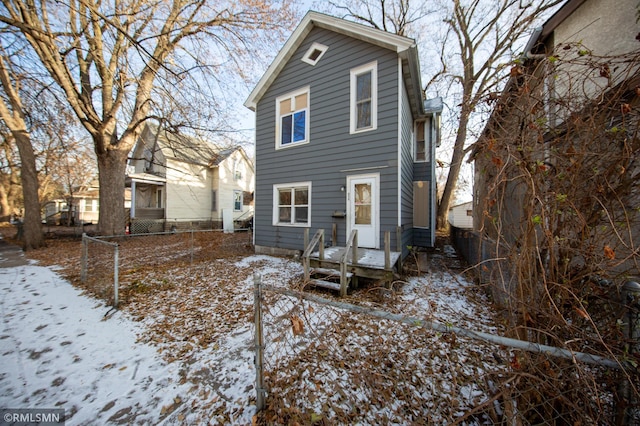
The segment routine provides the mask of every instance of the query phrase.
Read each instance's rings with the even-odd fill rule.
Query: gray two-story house
[[[308,12],[249,96],[244,105],[256,112],[256,141],[255,244],[256,252],[289,254],[304,250],[304,229],[332,231],[333,245],[343,245],[353,229],[357,231],[358,247],[381,249],[385,233],[390,232],[391,250],[406,255],[410,246],[432,247],[435,237],[435,149],[439,136],[440,99],[425,101],[415,40],[315,12]]]

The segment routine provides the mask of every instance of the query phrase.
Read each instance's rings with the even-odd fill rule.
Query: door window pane
[[[372,224],[372,213],[371,184],[354,184],[354,198],[355,224],[360,225],[365,225]]]

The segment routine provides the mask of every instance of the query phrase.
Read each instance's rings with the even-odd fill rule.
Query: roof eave
[[[415,41],[411,39],[352,22],[313,11],[309,11],[281,49],[263,76],[248,97],[244,104],[250,110],[255,111],[259,101],[291,57],[314,27],[323,28],[377,45],[394,51],[398,53],[404,52],[412,48],[415,49]]]
[[[425,116],[423,101],[423,92],[420,74],[420,67],[416,44],[415,44],[399,54],[402,59],[407,61],[408,75],[405,76],[405,80],[410,80],[404,84],[406,84],[410,101],[411,109],[414,117],[417,118]]]

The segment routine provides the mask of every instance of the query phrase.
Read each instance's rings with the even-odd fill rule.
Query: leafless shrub
[[[492,268],[493,286],[500,289],[508,312],[512,333],[519,338],[576,351],[591,352],[620,362],[621,373],[585,367],[577,363],[548,361],[528,356],[516,360],[520,377],[508,385],[518,387],[517,404],[523,420],[535,423],[614,424],[629,401],[640,401],[637,371],[640,355],[629,349],[633,347],[624,331],[629,322],[625,315],[631,307],[621,297],[621,287],[629,280],[637,280],[640,269],[640,142],[638,125],[640,118],[640,51],[614,57],[596,57],[579,45],[560,46],[554,55],[531,66],[515,64],[511,85],[495,106],[495,113],[474,153],[477,174],[476,195],[480,203],[476,220],[484,236],[494,242],[493,258],[505,261],[484,264],[478,268]],[[608,402],[605,391],[615,399]],[[607,408],[616,405],[616,414]],[[619,392],[620,385],[626,390],[624,395]]]

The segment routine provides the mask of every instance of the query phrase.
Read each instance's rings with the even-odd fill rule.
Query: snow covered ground
[[[253,273],[262,274],[265,283],[283,287],[294,277],[302,273],[301,265],[290,260],[265,256],[248,256],[230,263],[224,260],[162,271],[162,278],[148,278],[149,282],[164,282],[162,291],[142,293],[120,311],[110,312],[103,302],[84,294],[63,277],[55,267],[40,266],[32,261],[24,265],[0,268],[0,311],[2,318],[0,329],[0,408],[65,408],[68,424],[199,424],[205,421],[222,424],[251,424],[255,413],[255,372],[253,364]],[[402,313],[448,322],[464,327],[473,323],[484,331],[494,330],[488,303],[477,303],[466,299],[468,283],[461,278],[442,270],[413,278],[402,288],[399,298]]]
[[[128,423],[131,415],[138,422],[155,423],[161,419],[159,407],[171,405],[174,397],[187,390],[179,384],[178,365],[166,364],[152,345],[136,343],[136,334],[141,332],[140,325],[133,322],[120,311],[105,320],[105,305],[82,294],[50,268],[29,265],[18,267],[0,269],[1,296],[0,305],[2,320],[0,335],[0,350],[2,357],[0,368],[0,406],[14,408],[64,408],[69,419],[66,424],[82,424],[115,422]]]

